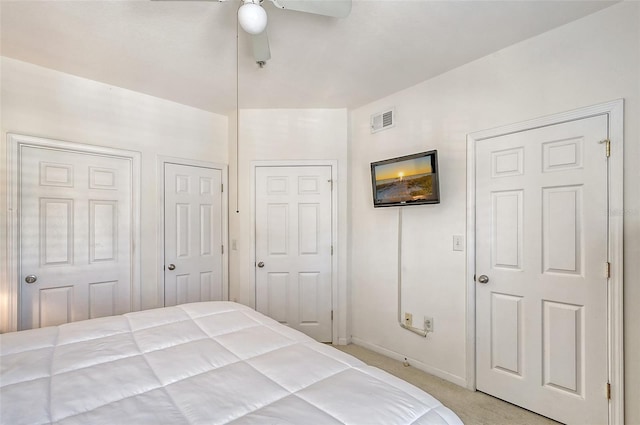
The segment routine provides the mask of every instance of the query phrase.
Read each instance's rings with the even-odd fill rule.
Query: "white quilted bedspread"
[[[0,335],[0,423],[8,425],[57,423],[62,424],[325,424],[461,424],[459,418],[430,395],[405,382],[333,348],[319,343],[244,306],[226,301],[189,304],[67,324],[59,326]]]

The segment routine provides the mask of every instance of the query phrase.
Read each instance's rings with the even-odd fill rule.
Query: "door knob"
[[[257,264],[257,265],[259,268],[263,268],[265,264],[264,265],[264,261],[263,263],[262,261]]]
[[[177,267],[173,264],[169,264],[168,267],[169,270],[173,270]]]
[[[29,275],[25,277],[25,282],[29,284],[32,284],[36,282],[37,280],[37,276],[33,275]]]
[[[485,275],[480,275],[478,278],[478,282],[482,284],[485,284],[489,282],[489,277]]]

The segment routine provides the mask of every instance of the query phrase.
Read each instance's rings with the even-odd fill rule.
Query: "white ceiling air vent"
[[[396,109],[392,108],[386,111],[371,115],[371,133],[375,133],[395,126],[395,110]]]

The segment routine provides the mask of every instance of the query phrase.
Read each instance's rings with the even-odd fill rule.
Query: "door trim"
[[[475,190],[476,184],[475,143],[486,139],[601,115],[608,115],[609,123],[608,131],[612,146],[608,169],[609,175],[609,226],[608,233],[609,245],[608,249],[611,266],[611,277],[609,281],[608,294],[608,373],[611,386],[611,399],[609,405],[609,424],[624,424],[624,383],[623,296],[623,196],[624,99],[618,99],[613,101],[492,129],[467,134],[467,232],[466,313],[466,375],[467,389],[476,390],[476,368],[475,361],[476,351],[475,336],[476,322],[475,318],[476,312],[475,306],[476,298],[474,277],[475,273],[475,230],[476,209]]]
[[[140,267],[140,173],[141,154],[138,152],[38,137],[9,133],[7,137],[7,204],[8,208],[7,221],[7,278],[4,283],[0,282],[0,293],[6,294],[5,304],[7,313],[4,318],[5,325],[0,331],[14,331],[18,330],[20,286],[19,279],[21,274],[20,267],[19,191],[20,152],[23,147],[32,147],[75,152],[83,154],[95,154],[129,160],[131,168],[131,178],[132,200],[131,211],[132,215],[131,232],[132,239],[131,274],[131,311],[140,310],[141,302]]]
[[[254,270],[251,274],[250,283],[253,289],[254,298],[253,303],[254,309],[257,303],[256,296],[256,276],[255,272],[256,252],[256,238],[255,219],[256,207],[255,203],[256,189],[255,185],[256,171],[257,167],[286,167],[329,166],[331,169],[331,178],[333,186],[331,193],[332,208],[331,231],[331,235],[333,250],[333,254],[331,257],[331,295],[332,309],[334,313],[331,326],[332,332],[332,344],[339,345],[338,325],[340,316],[346,313],[343,306],[338,303],[339,284],[338,275],[338,260],[340,256],[338,233],[338,160],[283,160],[281,161],[251,161],[251,202],[250,209],[251,219],[253,222],[250,231],[250,263],[247,264]]]
[[[157,256],[156,266],[157,274],[157,283],[156,306],[161,307],[165,305],[165,285],[164,266],[165,254],[164,249],[165,245],[164,236],[165,230],[164,198],[165,164],[173,164],[187,166],[216,169],[220,170],[222,175],[222,182],[224,189],[221,199],[222,203],[222,243],[224,247],[224,251],[222,255],[222,296],[223,300],[229,300],[229,280],[228,261],[229,255],[228,232],[228,165],[198,160],[194,160],[175,157],[158,155],[156,164],[157,186],[157,211],[158,211],[156,252]]]

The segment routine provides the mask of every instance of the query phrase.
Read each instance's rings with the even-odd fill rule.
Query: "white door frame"
[[[331,166],[331,177],[333,188],[331,192],[332,205],[331,234],[333,250],[333,254],[331,257],[331,292],[332,310],[338,313],[333,315],[332,326],[332,342],[335,346],[339,343],[338,330],[338,322],[337,318],[343,315],[342,307],[338,303],[339,284],[338,275],[338,260],[339,256],[338,231],[338,187],[337,183],[338,169],[338,160],[283,160],[281,161],[251,161],[251,207],[250,212],[253,222],[250,231],[250,244],[251,256],[249,265],[253,269],[250,280],[253,289],[254,297],[254,307],[257,303],[256,296],[256,276],[255,272],[256,254],[256,224],[255,220],[256,206],[255,198],[256,194],[255,180],[256,176],[256,169],[259,167],[288,167],[327,166]]]
[[[8,321],[6,331],[17,331],[18,322],[20,289],[20,214],[19,210],[20,172],[20,152],[23,147],[31,147],[76,152],[82,154],[95,154],[129,160],[131,168],[131,181],[132,197],[131,212],[132,216],[131,231],[132,240],[131,273],[131,311],[138,311],[141,305],[140,270],[140,162],[141,155],[139,152],[69,142],[37,137],[8,133],[7,138],[7,168],[8,184],[7,203],[8,207],[7,224],[7,279],[4,283],[0,282],[0,293],[6,294],[8,311],[7,317]]]
[[[157,241],[157,260],[156,264],[157,272],[157,306],[165,306],[165,277],[164,272],[165,250],[165,231],[164,196],[165,164],[169,163],[179,165],[216,169],[221,169],[223,189],[223,193],[221,198],[222,204],[222,242],[223,246],[222,263],[222,296],[223,300],[228,300],[229,294],[228,261],[228,192],[229,194],[227,181],[228,173],[228,166],[224,164],[159,155],[157,158],[157,198],[158,202],[157,207],[158,214]]]
[[[611,275],[608,288],[608,374],[611,385],[611,399],[609,405],[609,424],[624,424],[623,303],[623,213],[623,136],[624,102],[622,98],[618,100],[492,129],[473,133],[467,135],[467,254],[466,293],[467,297],[466,344],[466,375],[467,387],[472,390],[476,390],[476,373],[475,358],[476,352],[475,335],[476,323],[475,319],[476,285],[474,280],[475,270],[475,235],[476,205],[475,195],[476,181],[475,147],[477,142],[491,138],[557,124],[578,119],[601,115],[608,115],[609,119],[608,137],[611,142],[611,155],[609,159],[609,226],[608,233],[609,245],[608,249],[611,266]]]

